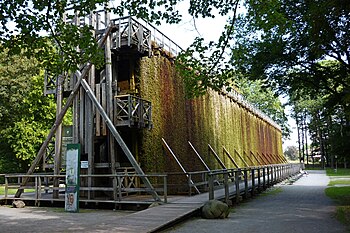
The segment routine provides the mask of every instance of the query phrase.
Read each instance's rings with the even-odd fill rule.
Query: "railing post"
[[[167,203],[167,176],[166,174],[163,178],[164,188],[163,187],[164,191],[163,189],[164,195],[164,203]]]
[[[47,194],[49,190],[49,184],[48,177],[44,177],[44,185],[45,193]]]
[[[260,171],[261,167],[259,167],[257,168],[258,176],[258,192],[261,192],[261,175]]]
[[[225,203],[228,204],[229,202],[229,190],[228,177],[228,173],[229,172],[225,171],[224,176],[224,181],[225,197]]]
[[[34,177],[35,181],[35,205],[37,205],[38,195],[38,176],[36,176]]]
[[[266,188],[266,168],[264,165],[263,170],[263,190],[267,189]]]
[[[246,200],[248,197],[248,173],[247,169],[249,168],[245,168],[244,171],[244,179],[245,191],[244,196]]]
[[[254,196],[255,192],[255,168],[251,168],[251,179],[252,185],[251,196]]]
[[[277,171],[278,165],[275,165],[274,170],[274,176],[275,180],[274,183],[276,184],[278,181],[278,175]]]
[[[271,185],[271,184],[270,180],[271,182],[270,177],[270,165],[267,165],[266,170],[267,168],[267,187],[270,187]]]
[[[5,192],[4,194],[5,196],[6,201],[8,197],[8,188],[9,182],[8,181],[8,177],[5,176]]]
[[[274,183],[274,176],[273,169],[274,165],[271,165],[270,175],[271,177],[271,184],[273,187]]]
[[[280,181],[284,180],[283,179],[283,175],[282,171],[283,169],[283,165],[280,165],[279,174],[280,172]]]
[[[239,180],[239,176],[241,172],[241,171],[242,170],[238,169],[236,170],[235,171],[235,180],[236,196],[236,203],[239,203],[240,199],[240,195]]]
[[[117,176],[118,184],[118,201],[120,202],[122,198],[122,191],[121,176],[119,175]]]
[[[192,182],[192,177],[191,172],[189,175],[188,173],[188,178],[189,192],[189,196],[191,196],[192,190],[192,184],[191,180]]]
[[[213,182],[214,184],[213,179],[214,181],[213,174],[211,173],[208,174],[209,178],[208,176],[209,186],[209,200],[213,200],[214,198],[214,186]]]
[[[37,188],[36,186],[37,194],[37,198],[36,205],[39,206],[40,206],[41,192],[41,177],[39,176],[37,176]],[[58,193],[59,195],[59,191],[58,189]]]

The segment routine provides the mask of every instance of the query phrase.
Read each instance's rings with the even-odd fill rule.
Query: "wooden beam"
[[[247,155],[245,151],[243,151],[243,155],[244,154],[247,159],[248,157],[249,162],[250,160],[250,165],[253,166],[254,166],[254,163],[252,159]]]
[[[211,146],[212,145],[208,144],[208,150],[209,154],[211,151],[214,155],[216,159],[219,163],[220,165],[223,169],[227,169],[227,168],[220,158]]]
[[[208,172],[209,170],[210,172],[210,169],[204,161],[200,155],[194,147],[190,141],[188,141],[189,144],[192,149],[200,160]]]
[[[230,154],[226,149],[227,148],[223,147],[223,153],[227,155],[231,161],[236,167],[237,168],[241,168],[239,166]]]
[[[258,159],[252,151],[250,151],[250,154],[253,155],[254,159],[258,162],[258,165],[263,165],[260,161],[259,159],[258,161]]]
[[[237,155],[247,168],[248,167],[250,166],[246,163],[246,162],[241,156],[235,148],[234,150],[235,154]]]

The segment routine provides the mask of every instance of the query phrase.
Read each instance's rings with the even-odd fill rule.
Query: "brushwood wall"
[[[280,130],[249,110],[237,101],[227,95],[210,90],[203,96],[193,99],[186,99],[183,79],[178,74],[173,63],[163,56],[154,56],[150,58],[142,58],[139,62],[139,69],[137,73],[141,97],[152,102],[152,110],[153,128],[149,130],[143,130],[140,134],[139,162],[146,172],[163,172],[180,171],[179,167],[167,151],[162,148],[161,138],[164,138],[187,171],[206,170],[187,142],[190,141],[211,169],[221,168],[214,155],[208,152],[208,144],[210,144],[228,168],[235,168],[234,164],[224,152],[224,147],[240,167],[247,165],[257,165],[261,163],[280,163],[282,154],[282,135]]]

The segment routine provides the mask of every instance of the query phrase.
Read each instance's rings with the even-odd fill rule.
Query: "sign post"
[[[79,212],[79,200],[80,178],[80,144],[67,144],[66,163],[66,178],[65,201],[65,211],[70,212]]]

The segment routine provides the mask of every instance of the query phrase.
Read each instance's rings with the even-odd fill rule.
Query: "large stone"
[[[24,208],[25,207],[25,203],[23,201],[19,200],[17,201],[13,201],[12,206],[15,208]]]
[[[202,208],[202,217],[208,219],[216,219],[221,218],[219,219],[227,218],[229,214],[229,206],[226,204],[220,201],[216,200],[211,200],[207,202],[206,202]]]

